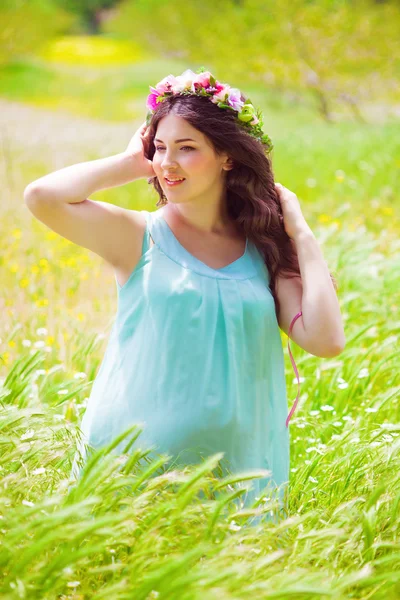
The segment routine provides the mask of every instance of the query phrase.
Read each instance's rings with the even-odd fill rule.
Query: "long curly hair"
[[[270,276],[270,289],[274,299],[276,315],[280,313],[280,304],[275,290],[277,277],[281,275],[286,278],[301,277],[297,253],[294,242],[286,233],[283,223],[283,214],[278,192],[275,187],[271,161],[263,143],[249,134],[237,121],[234,111],[223,110],[206,97],[191,95],[176,94],[165,98],[151,117],[144,147],[144,152],[147,159],[152,160],[155,152],[154,141],[160,120],[170,113],[183,118],[191,125],[206,136],[212,144],[217,155],[226,152],[233,162],[233,169],[226,171],[225,182],[228,214],[238,229],[254,243],[263,257]],[[159,196],[156,206],[161,207],[168,202],[157,176],[148,178],[148,183],[153,185]],[[333,285],[337,289],[336,280],[330,272]]]

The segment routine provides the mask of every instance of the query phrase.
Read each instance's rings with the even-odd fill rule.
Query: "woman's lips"
[[[168,178],[164,178],[167,185],[167,186],[172,187],[174,187],[181,184],[185,181],[185,179],[177,181],[171,181],[171,182],[166,179]]]

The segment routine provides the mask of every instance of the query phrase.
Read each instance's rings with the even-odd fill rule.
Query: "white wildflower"
[[[87,377],[86,373],[82,372],[79,372],[74,375],[74,379],[85,379]]]
[[[22,500],[22,504],[30,507],[34,507],[35,505],[35,504],[27,500]]]
[[[44,345],[46,345],[44,341],[38,341],[34,343],[34,348],[42,348],[46,346]]]
[[[36,330],[36,334],[39,335],[46,335],[48,334],[48,330],[45,328],[39,328]]]
[[[46,470],[44,467],[40,467],[32,471],[32,474],[35,475],[39,474],[43,474],[47,471]]]
[[[365,368],[360,369],[359,373],[357,377],[360,378],[364,378],[368,377],[369,373],[369,369],[367,367],[363,367]]]

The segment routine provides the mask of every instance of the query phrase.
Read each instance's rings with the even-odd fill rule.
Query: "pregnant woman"
[[[334,279],[330,273],[319,246],[302,213],[296,194],[274,181],[269,155],[273,145],[262,129],[262,115],[240,91],[216,80],[208,70],[195,73],[189,69],[177,77],[170,75],[151,88],[147,101],[148,115],[124,152],[110,157],[69,166],[32,182],[25,190],[25,202],[35,217],[64,237],[96,253],[113,267],[118,297],[118,309],[103,361],[93,384],[81,427],[85,442],[80,451],[104,446],[136,422],[144,427],[134,446],[157,448],[157,452],[173,456],[176,465],[199,463],[202,457],[223,451],[223,464],[232,472],[265,468],[267,477],[252,480],[243,505],[249,505],[272,483],[282,502],[289,479],[289,422],[299,395],[289,415],[280,329],[293,338],[296,344],[317,357],[336,357],[344,349],[345,339]],[[158,196],[155,211],[125,209],[87,198],[98,190],[125,184],[145,176]],[[76,478],[80,473],[75,460],[72,472]]]

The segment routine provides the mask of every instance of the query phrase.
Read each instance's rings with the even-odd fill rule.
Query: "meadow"
[[[147,88],[166,74],[199,67],[171,59],[159,61],[140,56],[136,62],[109,61],[99,68],[81,61],[63,60],[58,52],[19,60],[1,68],[0,89],[1,172],[2,176],[0,279],[1,283],[0,360],[1,437],[0,458],[0,593],[6,599],[149,599],[312,598],[397,599],[400,595],[400,371],[399,367],[400,245],[400,128],[397,120],[371,114],[367,123],[356,122],[345,111],[336,113],[334,124],[322,120],[313,109],[310,98],[279,93],[254,84],[244,91],[263,110],[265,127],[274,144],[274,179],[295,192],[337,283],[346,336],[346,348],[338,358],[319,359],[290,344],[301,378],[301,399],[290,423],[291,463],[287,515],[277,523],[245,526],[250,515],[274,513],[276,506],[271,495],[259,498],[253,512],[238,509],[233,500],[239,498],[255,473],[219,479],[215,474],[221,457],[218,453],[197,466],[172,471],[165,469],[166,456],[150,462],[144,452],[114,457],[110,449],[95,454],[78,485],[71,489],[68,479],[79,435],[79,426],[91,386],[102,359],[117,306],[114,276],[98,256],[67,241],[33,218],[22,199],[26,184],[57,168],[122,152],[144,117]],[[156,197],[144,179],[125,186],[97,192],[92,198],[136,209],[155,210]],[[282,331],[289,411],[297,395],[297,382]]]

